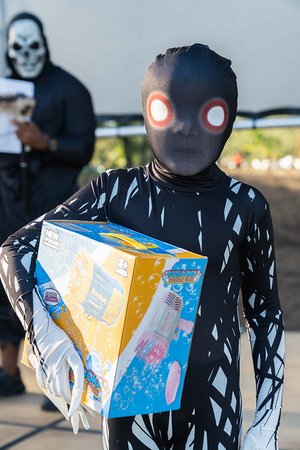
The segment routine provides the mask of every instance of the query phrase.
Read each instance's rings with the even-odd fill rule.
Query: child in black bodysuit
[[[239,381],[239,327],[237,309],[238,295],[241,287],[244,308],[251,343],[257,390],[257,404],[255,418],[242,446],[243,450],[278,449],[277,435],[282,397],[284,348],[282,316],[278,297],[272,226],[268,204],[262,194],[254,188],[230,178],[217,167],[216,162],[231,132],[236,113],[237,97],[236,78],[229,61],[203,45],[197,44],[189,47],[170,49],[163,55],[159,55],[146,73],[143,85],[143,109],[149,140],[156,159],[144,167],[107,171],[79,191],[62,205],[45,215],[45,219],[67,219],[112,221],[194,252],[209,256],[193,340],[180,411],[108,420],[104,424],[104,448],[112,450],[155,450],[159,449],[180,450],[236,450],[240,448],[241,419],[241,405]],[[76,401],[66,391],[67,361],[73,359],[71,346],[65,354],[57,344],[57,356],[43,333],[43,325],[54,326],[50,318],[40,309],[40,302],[35,292],[34,269],[42,218],[15,234],[3,245],[1,274],[12,303],[27,330],[36,352],[40,384],[49,392],[71,403],[70,415],[74,418],[78,411],[82,382],[82,369],[79,362],[74,363],[78,374]],[[53,328],[53,339],[57,342],[66,338]],[[58,354],[64,369],[55,363]]]

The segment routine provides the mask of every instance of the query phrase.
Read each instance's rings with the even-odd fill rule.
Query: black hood
[[[217,54],[206,45],[196,44],[189,46],[168,49],[165,54],[158,55],[145,74],[142,90],[143,112],[149,140],[155,156],[159,162],[175,174],[184,176],[194,175],[214,164],[220,155],[226,142],[232,131],[233,123],[236,117],[237,103],[237,88],[236,77],[231,67],[231,61]]]

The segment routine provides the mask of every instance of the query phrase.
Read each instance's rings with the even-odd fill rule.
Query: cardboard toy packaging
[[[160,241],[112,223],[52,221],[43,224],[36,269],[36,277],[40,294],[52,318],[71,338],[84,363],[85,369],[85,386],[82,401],[93,409],[108,418],[167,411],[179,408],[197,311],[207,258]],[[30,352],[30,345],[25,352]],[[72,373],[70,379],[72,386]]]

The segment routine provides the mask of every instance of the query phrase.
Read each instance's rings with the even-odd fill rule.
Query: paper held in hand
[[[22,122],[30,121],[35,104],[34,93],[34,84],[28,81],[0,78],[0,153],[21,153],[21,143],[15,133],[15,128],[11,121],[15,120]]]

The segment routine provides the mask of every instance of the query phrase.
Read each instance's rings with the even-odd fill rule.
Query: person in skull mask
[[[20,164],[22,155],[0,153],[0,215],[2,219],[0,234],[1,244],[13,232],[35,217],[50,209],[70,196],[78,189],[77,178],[83,166],[88,163],[93,153],[95,121],[91,98],[86,88],[75,78],[64,70],[52,64],[46,39],[41,21],[30,13],[22,13],[13,17],[7,28],[7,62],[11,73],[10,78],[30,81],[34,82],[36,106],[30,123],[15,123],[17,136],[28,151],[26,155],[28,168],[26,175],[27,179],[26,194],[22,185],[22,178]],[[0,395],[12,395],[24,392],[24,387],[17,366],[17,360],[19,344],[25,334],[9,303],[1,284],[0,289],[0,337],[2,368],[0,370]],[[26,211],[22,202],[25,193],[26,199]]]
[[[105,450],[185,449],[236,450],[240,448],[241,430],[241,402],[239,382],[239,324],[237,308],[240,287],[251,343],[257,390],[256,412],[253,424],[247,433],[241,448],[245,450],[278,450],[277,432],[279,424],[283,383],[284,347],[282,315],[277,290],[272,224],[268,203],[258,190],[229,177],[215,164],[229,136],[236,116],[237,100],[236,77],[231,67],[231,62],[204,45],[195,44],[188,47],[173,48],[158,56],[146,73],[142,87],[143,110],[148,136],[155,158],[147,166],[107,171],[80,190],[66,202],[13,235],[3,246],[1,274],[11,301],[21,320],[35,349],[39,384],[58,405],[66,412],[66,404],[70,403],[69,415],[78,431],[78,414],[82,414],[86,426],[86,418],[79,406],[83,383],[83,366],[67,336],[57,328],[43,308],[35,285],[34,270],[39,238],[43,219],[97,220],[114,222],[191,251],[209,256],[193,338],[180,410],[176,411],[105,420],[103,430],[103,445]],[[77,385],[70,394],[67,376],[70,365],[76,374]],[[22,262],[25,257],[31,261],[29,277]],[[18,280],[17,291],[10,279],[16,276]],[[26,271],[26,285],[23,280]]]

